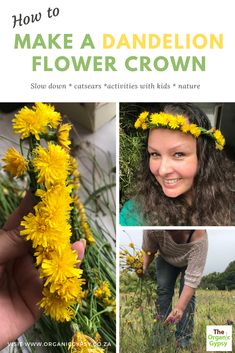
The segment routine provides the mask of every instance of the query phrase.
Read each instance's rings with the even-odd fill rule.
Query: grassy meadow
[[[206,352],[206,325],[223,325],[227,324],[227,320],[235,321],[235,291],[229,291],[207,290],[198,289],[196,293],[196,301],[195,322],[193,338],[189,349],[177,349],[174,335],[175,329],[175,325],[164,326],[162,322],[155,319],[155,303],[156,297],[155,282],[147,280],[131,280],[130,275],[121,274],[120,291],[120,353],[170,353],[182,351],[185,353],[202,353]],[[235,352],[235,331],[233,326],[233,352]],[[178,291],[176,288],[174,300],[175,302],[178,296]]]

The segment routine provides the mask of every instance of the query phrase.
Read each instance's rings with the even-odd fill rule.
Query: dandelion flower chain
[[[13,120],[13,130],[20,135],[20,153],[11,147],[4,158],[4,170],[14,176],[19,177],[25,175],[30,184],[32,194],[36,196],[37,203],[32,211],[22,219],[20,235],[30,242],[33,252],[35,265],[43,284],[42,297],[38,305],[43,312],[51,318],[42,318],[49,323],[51,319],[60,322],[71,321],[66,327],[69,327],[74,334],[69,349],[73,353],[104,353],[108,349],[101,349],[102,341],[107,342],[115,346],[115,337],[114,323],[116,304],[114,295],[113,278],[109,272],[110,267],[105,265],[105,252],[101,246],[104,240],[97,235],[98,243],[97,247],[91,247],[95,242],[83,204],[77,195],[80,187],[80,175],[77,160],[69,154],[71,143],[69,135],[72,125],[68,124],[62,124],[60,113],[56,112],[54,107],[43,103],[35,103],[32,108],[24,107],[18,112]],[[85,237],[87,241],[86,255],[82,265],[85,270],[80,269],[77,251],[71,248],[78,249],[82,244],[71,245],[71,242]],[[63,334],[64,325],[60,326],[53,322],[53,327]],[[83,248],[80,248],[80,257],[83,253]],[[71,341],[71,333],[66,333],[69,337]]]
[[[69,213],[73,199],[70,195],[72,190],[72,186],[67,184],[67,180],[70,168],[70,159],[68,154],[59,145],[58,147],[49,142],[47,150],[39,146],[35,152],[36,156],[33,161],[38,182],[44,184],[44,190],[38,190],[35,194],[42,199],[35,208],[35,215],[31,214],[25,217],[21,224],[26,228],[20,232],[25,236],[27,240],[31,240],[33,246],[36,250],[35,255],[40,258],[38,265],[40,277],[44,279],[44,296],[40,304],[47,314],[58,321],[67,321],[71,319],[73,315],[72,305],[79,301],[83,298],[82,286],[85,282],[82,278],[82,270],[76,267],[78,263],[76,252],[72,250],[70,245],[71,229],[69,222]]]
[[[23,156],[13,148],[9,149],[4,159],[5,164],[4,169],[14,176],[21,176],[28,168],[36,179],[37,185],[36,196],[40,199],[33,212],[24,217],[21,223],[23,229],[19,232],[27,240],[31,242],[40,276],[44,281],[43,297],[39,304],[46,314],[58,321],[69,321],[74,315],[72,306],[84,299],[84,293],[82,287],[85,281],[82,277],[83,271],[78,268],[77,252],[71,248],[70,240],[72,233],[70,221],[70,214],[74,200],[72,193],[74,186],[71,181],[71,173],[77,187],[79,182],[79,173],[75,170],[77,165],[68,153],[70,142],[69,138],[70,124],[61,124],[61,116],[50,104],[36,103],[31,109],[27,107],[22,108],[13,120],[13,128],[15,132],[20,134],[22,140],[28,138],[30,149],[28,156],[29,160],[25,160]],[[43,136],[47,141],[52,136],[53,142],[49,142],[45,148],[40,145],[40,140]],[[54,143],[56,139],[58,144]]]
[[[87,219],[85,209],[83,204],[77,195],[73,198],[74,206],[75,206],[78,212],[80,219],[81,226],[84,233],[87,241],[89,245],[92,245],[96,243],[89,225]],[[80,187],[80,174],[78,171],[78,166],[77,162],[75,158],[71,157],[70,159],[71,169],[71,173],[73,177],[73,185],[74,189],[79,189]]]
[[[137,129],[141,128],[143,130],[158,128],[167,128],[173,130],[178,130],[184,133],[190,133],[193,137],[197,138],[202,135],[208,136],[210,138],[215,141],[215,145],[216,149],[221,150],[224,148],[225,142],[225,138],[219,130],[214,129],[207,130],[195,124],[190,124],[184,116],[180,115],[175,116],[167,113],[162,112],[158,113],[150,113],[146,111],[140,114],[135,123],[134,126]]]
[[[86,235],[86,239],[88,242],[88,244],[95,244],[95,240],[93,236],[90,228],[88,224],[86,215],[84,207],[82,203],[78,197],[76,196],[74,199],[74,203],[78,210],[80,217],[81,222],[81,226],[85,235]]]
[[[33,211],[24,217],[21,223],[23,229],[19,232],[26,240],[31,242],[34,252],[36,266],[43,281],[43,296],[39,304],[46,314],[56,321],[69,321],[74,315],[73,305],[80,303],[86,295],[82,288],[86,281],[82,278],[83,272],[78,266],[77,252],[71,249],[70,239],[72,235],[72,225],[74,221],[73,214],[79,215],[79,227],[87,239],[88,244],[94,244],[95,240],[90,229],[83,204],[76,194],[80,186],[80,176],[76,159],[68,154],[71,143],[69,136],[72,124],[61,124],[61,116],[52,105],[41,103],[36,103],[32,108],[24,107],[16,114],[13,120],[13,128],[15,132],[20,134],[21,144],[26,138],[29,146],[27,158],[13,148],[9,149],[4,158],[4,170],[12,175],[19,177],[28,171],[35,194],[39,200]],[[108,307],[116,305],[109,292],[101,299]],[[46,140],[46,144],[41,145],[41,139]],[[95,351],[92,346],[92,352]]]

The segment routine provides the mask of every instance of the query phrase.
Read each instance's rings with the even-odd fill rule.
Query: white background
[[[235,60],[234,20],[233,1],[201,1],[193,2],[184,0],[172,1],[134,1],[130,0],[123,3],[108,1],[68,1],[58,0],[35,2],[24,0],[18,2],[9,0],[0,4],[0,24],[1,34],[0,45],[1,49],[0,66],[1,88],[1,101],[133,101],[221,101],[225,102],[234,101],[235,92],[233,80],[235,76],[234,66]],[[202,33],[206,35],[223,33],[224,39],[224,49],[204,50],[163,50],[159,49],[151,50],[132,50],[124,49],[103,50],[101,41],[103,33],[111,33],[118,38],[121,33],[131,34],[152,33],[160,34],[167,33],[179,33],[180,35]],[[58,56],[114,55],[120,68],[118,72],[77,72],[73,70],[62,72],[57,71],[51,72],[31,72],[32,55],[48,55],[51,60]],[[153,57],[161,55],[166,56],[206,55],[207,68],[205,72],[185,72],[168,70],[163,72],[154,71],[148,72],[129,72],[122,68],[123,58],[131,55],[144,55]],[[96,90],[77,90],[70,88],[63,90],[30,90],[30,84],[35,82],[42,84],[56,83],[69,85],[88,83],[100,84],[109,83],[163,83],[200,84],[200,90],[157,89],[153,90],[110,90],[106,89]],[[43,34],[46,38],[48,33],[72,33],[74,38],[73,49],[69,50],[61,49],[48,50],[38,49],[14,49],[14,39],[16,33],[30,33],[32,38],[39,33]],[[42,19],[38,22],[13,28],[13,15],[29,16],[38,12],[42,12]],[[79,46],[85,33],[90,33],[97,49],[86,49],[80,50]],[[60,12],[58,16],[50,19],[46,16],[48,7],[59,8]]]
[[[184,0],[168,0],[136,1],[130,0],[123,2],[107,0],[93,1],[65,0],[43,0],[39,2],[26,0],[17,1],[13,0],[9,0],[0,2],[0,68],[1,102],[32,102],[36,101],[53,102],[91,102],[126,101],[130,102],[153,101],[228,102],[234,102],[235,94],[234,82],[235,72],[234,12],[233,8],[234,0],[219,1],[203,0],[192,1]],[[154,57],[160,55],[168,56],[207,55],[207,72],[174,72],[169,70],[164,72],[129,72],[123,69],[116,72],[76,72],[72,70],[64,72],[31,72],[31,59],[33,55],[47,55],[52,58],[62,55],[68,56],[93,55],[111,55],[116,57],[118,63],[123,61],[123,57],[134,55],[144,55]],[[103,33],[111,33],[117,37],[122,33],[130,34],[155,33],[160,35],[164,33],[195,34],[223,33],[224,39],[224,50],[182,51],[178,52],[174,50],[156,51],[131,50],[123,49],[105,52],[101,49],[101,38]],[[76,90],[72,89],[60,90],[31,90],[30,85],[35,82],[41,84],[76,84],[133,83],[163,83],[200,84],[200,90],[179,90],[175,89],[163,90],[159,89],[151,90]],[[74,39],[74,50],[14,50],[14,38],[16,33],[30,33],[32,37],[39,33],[46,35],[50,33],[73,33]],[[25,16],[42,12],[41,22],[31,24],[13,29],[13,23],[12,16],[21,14]],[[96,50],[79,50],[79,43],[86,33],[90,33],[96,45]],[[59,17],[48,19],[46,12],[49,7],[53,8],[58,7],[60,11]]]

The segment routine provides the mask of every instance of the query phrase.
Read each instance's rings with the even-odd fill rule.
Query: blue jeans
[[[172,309],[172,300],[174,293],[175,284],[178,276],[181,272],[180,284],[179,297],[183,289],[184,283],[184,276],[186,267],[180,268],[174,266],[168,263],[160,256],[158,256],[157,261],[157,311],[161,317],[166,318]],[[184,340],[185,341],[189,342],[192,335],[194,324],[195,297],[195,296],[193,296],[188,304],[186,309],[181,320],[176,326],[176,340],[180,342]]]

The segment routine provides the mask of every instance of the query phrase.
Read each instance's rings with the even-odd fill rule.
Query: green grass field
[[[195,322],[194,333],[190,348],[186,350],[176,349],[174,333],[175,329],[174,325],[165,327],[161,322],[156,322],[155,317],[155,302],[156,298],[154,284],[149,284],[145,285],[143,280],[142,285],[138,284],[129,282],[128,285],[121,282],[120,289],[121,289],[120,300],[120,353],[171,353],[180,351],[194,353],[202,353],[206,352],[206,325],[223,325],[227,324],[227,320],[231,320],[235,323],[235,291],[224,291],[206,290],[198,289],[196,293],[197,302],[196,303]],[[235,352],[235,330],[233,326],[233,352]],[[177,299],[178,294],[176,289],[174,301]]]

